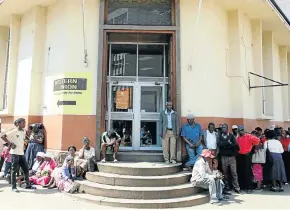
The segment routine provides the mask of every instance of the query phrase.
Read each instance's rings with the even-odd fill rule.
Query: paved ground
[[[113,209],[113,210],[120,209],[125,209],[123,208],[116,208],[101,206],[83,201],[79,201],[74,199],[55,190],[40,189],[34,190],[27,190],[21,189],[19,193],[12,193],[10,186],[8,186],[4,180],[0,180],[0,190],[3,192],[0,192],[0,209],[23,210],[59,210],[57,209],[66,210],[74,210]],[[185,208],[180,208],[180,210],[201,209],[289,209],[290,187],[286,187],[284,193],[276,193],[266,192],[256,193],[249,195],[245,194],[239,195],[235,195],[231,196],[231,201],[225,203],[221,206],[215,206],[208,204],[193,207]]]

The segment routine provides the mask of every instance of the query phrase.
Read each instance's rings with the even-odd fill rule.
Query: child
[[[7,177],[9,170],[10,172],[11,166],[11,162],[12,162],[11,158],[10,149],[11,149],[9,145],[6,143],[5,145],[4,143],[4,148],[2,154],[3,159],[4,157],[4,177]]]

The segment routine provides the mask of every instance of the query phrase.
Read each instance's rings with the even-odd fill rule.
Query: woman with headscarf
[[[94,148],[90,146],[90,139],[86,137],[85,136],[82,140],[83,144],[83,148],[79,151],[79,157],[76,161],[77,170],[78,172],[78,176],[84,176],[85,172],[88,171],[92,172],[95,171],[95,163],[96,165],[95,156],[95,150]]]
[[[266,161],[266,165],[270,165],[269,170],[267,175],[272,182],[272,186],[271,191],[277,192],[280,191],[280,192],[284,191],[283,187],[283,183],[287,182],[284,163],[282,158],[282,154],[284,151],[283,147],[281,143],[277,138],[277,133],[273,130],[271,130],[266,133],[266,136],[267,140],[264,144],[264,149],[266,150],[268,149],[270,153],[271,157],[271,158],[267,160],[271,160],[271,163],[267,163]]]
[[[192,173],[191,183],[196,187],[200,187],[205,189],[209,189],[210,197],[210,203],[215,204],[219,203],[219,201],[223,200],[228,199],[228,197],[223,195],[223,192],[224,184],[222,180],[223,179],[223,175],[219,172],[216,170],[219,173],[215,173],[210,169],[209,164],[214,157],[210,151],[211,150],[205,149],[204,149],[201,154],[198,158],[193,168]]]
[[[41,185],[43,186],[48,184],[51,178],[51,175],[53,171],[56,167],[56,163],[52,154],[48,154],[48,153],[44,155],[45,159],[45,160],[37,171],[35,175],[29,178],[31,182],[37,185]]]
[[[30,126],[29,126],[31,134],[30,135],[27,147],[25,154],[26,160],[28,164],[29,169],[31,169],[33,165],[35,157],[38,152],[43,152],[44,150],[44,142],[43,125],[41,124],[34,124]]]

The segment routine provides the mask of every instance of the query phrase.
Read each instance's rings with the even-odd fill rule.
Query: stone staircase
[[[194,187],[189,183],[191,173],[183,171],[180,164],[174,164],[168,165],[161,163],[137,162],[126,163],[123,162],[119,163],[98,163],[99,172],[87,173],[86,180],[77,182],[81,184],[80,191],[85,193],[71,195],[75,198],[103,205],[117,207],[140,208],[152,208],[156,209],[163,208],[170,208],[185,207],[208,203],[208,196],[202,189]]]

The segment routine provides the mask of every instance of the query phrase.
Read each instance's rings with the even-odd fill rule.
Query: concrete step
[[[186,171],[182,171],[182,172],[175,174],[159,176],[134,176],[124,175],[114,174],[99,172],[90,172],[86,173],[86,179],[89,181],[98,183],[103,184],[117,186],[141,187],[153,187],[170,186],[188,183],[190,179],[191,173]]]
[[[119,152],[118,155],[118,160],[122,161],[131,162],[163,162],[164,160],[162,152]]]
[[[92,182],[86,180],[82,181],[77,181],[81,186],[79,191],[89,194],[97,196],[101,196],[113,198],[136,199],[164,199],[175,198],[179,197],[190,196],[202,191],[204,191],[200,188],[193,187],[190,183],[181,185],[170,186],[162,187],[136,187],[118,186],[106,185]]]
[[[138,176],[158,176],[174,174],[179,172],[182,170],[181,165],[182,164],[170,164],[160,163],[138,162],[124,162],[114,163],[108,162],[106,163],[98,163],[98,168],[100,172],[123,175]]]
[[[201,193],[203,194],[196,195],[192,195],[185,197],[178,198],[164,199],[143,200],[127,199],[109,198],[107,197],[97,196],[86,194],[68,194],[71,196],[75,199],[78,200],[83,200],[101,205],[109,206],[113,207],[140,208],[152,209],[171,208],[189,207],[204,204],[210,201],[207,195],[209,193]]]

